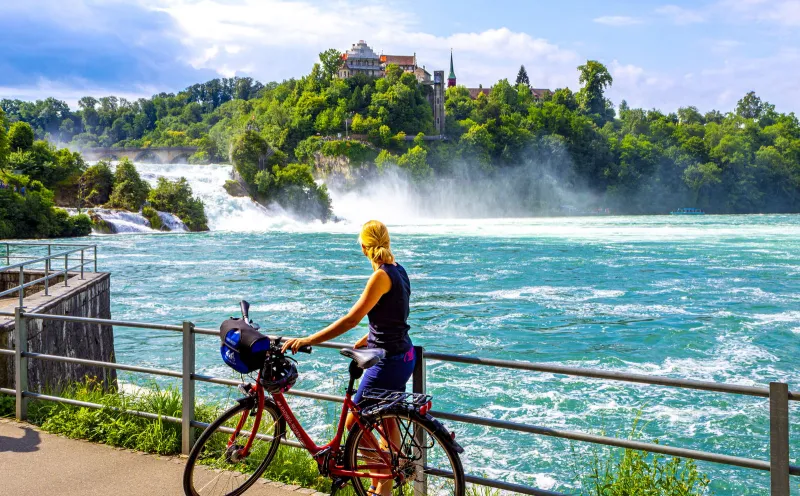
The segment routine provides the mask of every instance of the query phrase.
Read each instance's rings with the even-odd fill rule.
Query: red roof
[[[531,92],[534,97],[541,99],[547,96],[552,94],[552,91],[548,89],[541,89],[531,88]]]
[[[468,88],[469,93],[471,98],[473,99],[477,99],[480,94],[489,95],[491,91],[491,88]]]
[[[415,56],[391,55],[382,55],[380,61],[389,64],[395,64],[401,66],[411,66],[416,65]]]

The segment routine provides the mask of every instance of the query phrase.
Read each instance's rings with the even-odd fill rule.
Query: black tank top
[[[405,353],[413,346],[408,333],[410,327],[407,323],[409,312],[410,283],[405,269],[400,265],[384,264],[378,269],[383,271],[390,277],[392,284],[391,289],[381,297],[377,303],[368,314],[369,327],[368,348],[383,348],[389,356]]]

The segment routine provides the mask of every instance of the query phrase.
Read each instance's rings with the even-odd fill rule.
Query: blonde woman
[[[354,347],[383,348],[387,354],[379,363],[365,371],[353,400],[356,404],[361,402],[364,391],[371,388],[404,391],[413,371],[416,357],[408,332],[410,328],[407,322],[409,311],[410,283],[405,269],[396,262],[391,250],[388,230],[383,223],[373,220],[363,224],[359,238],[363,253],[371,262],[373,271],[360,298],[346,315],[324,329],[308,337],[288,339],[283,346],[283,351],[290,349],[295,353],[302,346],[318,344],[335,338],[355,327],[367,315],[369,322],[369,332],[355,343]],[[391,495],[392,481],[373,481],[373,485],[368,491],[375,495]],[[389,437],[399,443],[399,433],[396,426],[389,426]],[[354,421],[352,415],[347,418],[347,429]]]

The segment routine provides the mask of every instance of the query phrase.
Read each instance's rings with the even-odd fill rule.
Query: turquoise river
[[[214,165],[201,172],[191,167],[136,164],[147,178],[187,176],[206,204],[212,231],[207,233],[130,233],[86,238],[99,244],[99,268],[112,273],[112,314],[115,319],[170,323],[190,320],[200,326],[216,328],[223,319],[236,314],[240,298],[250,300],[253,317],[266,332],[294,336],[317,331],[344,313],[359,295],[371,270],[356,241],[359,223],[373,216],[387,221],[398,261],[406,266],[412,282],[411,335],[415,343],[434,351],[750,385],[766,385],[771,381],[788,381],[793,389],[800,388],[800,216],[678,216],[499,219],[431,219],[404,211],[402,198],[349,195],[333,195],[335,211],[346,220],[327,224],[300,224],[277,212],[223,196],[221,186],[231,169]],[[640,438],[676,446],[761,459],[769,459],[767,399],[429,361],[428,386],[437,409],[591,433],[627,437],[639,417]],[[563,492],[575,492],[594,455],[607,456],[607,448],[553,438],[447,422],[467,450],[463,457],[468,472]],[[116,328],[115,341],[118,362],[180,369],[180,336],[175,333]],[[333,351],[320,349],[298,359],[301,375],[296,388],[342,395],[347,362]],[[769,474],[703,462],[698,465],[712,480],[711,488],[718,495],[768,494]],[[339,406],[295,397],[291,400],[318,440],[329,434]],[[217,338],[198,337],[198,371],[217,376],[236,377],[219,359]],[[792,463],[800,463],[800,410],[795,402],[791,407]],[[200,388],[202,398],[215,401],[236,394],[228,388]],[[364,324],[338,340],[352,343],[367,330]],[[153,378],[124,375],[128,381],[144,384]],[[792,478],[793,494],[800,494],[800,479]]]

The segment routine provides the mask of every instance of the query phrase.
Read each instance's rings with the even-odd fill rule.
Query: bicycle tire
[[[361,419],[370,428],[385,419],[391,418],[408,423],[411,427],[418,426],[440,446],[447,459],[446,464],[443,457],[439,456],[439,467],[425,466],[426,481],[424,493],[430,496],[434,494],[446,494],[454,496],[464,496],[466,488],[463,467],[458,453],[452,444],[451,440],[434,421],[432,417],[422,415],[412,410],[400,409],[381,413],[375,416]],[[345,467],[350,470],[358,470],[359,445],[364,433],[357,422],[349,430],[344,453]],[[435,487],[431,487],[431,476],[442,480],[451,478],[441,475],[445,472],[449,472],[452,476],[452,486],[447,489],[437,491]],[[418,475],[415,467],[414,475],[408,478],[402,487],[393,483],[393,494],[408,494],[407,485],[411,485],[415,488],[415,480]],[[351,481],[355,492],[358,496],[370,496],[362,481],[370,480],[365,478],[353,477]],[[440,475],[432,475],[429,470],[438,470]],[[408,427],[400,427],[401,431],[408,430]],[[401,445],[405,444],[406,440],[401,438]],[[449,464],[449,471],[443,466]],[[414,463],[407,459],[406,464]],[[417,494],[416,488],[413,493]]]
[[[241,402],[226,411],[205,429],[194,445],[189,455],[184,472],[184,491],[186,496],[206,496],[210,493],[198,491],[195,487],[194,473],[196,465],[206,445],[215,433],[230,437],[230,433],[219,429],[232,419],[239,419],[238,415],[244,414],[253,408],[252,404],[245,402]],[[268,448],[266,455],[253,472],[247,474],[239,473],[246,476],[243,483],[229,492],[219,493],[225,496],[236,496],[240,495],[255,483],[262,475],[274,458],[285,432],[285,422],[275,404],[268,400],[264,405],[259,433],[263,433],[264,426],[272,420],[274,424],[273,432],[267,434],[273,437],[271,441],[266,441]],[[226,470],[221,470],[215,473],[222,474]],[[233,477],[238,477],[228,470]]]

